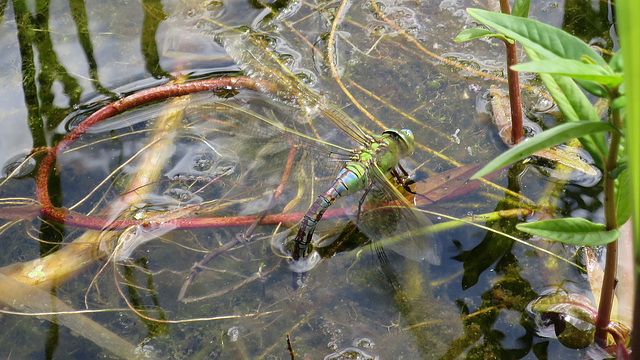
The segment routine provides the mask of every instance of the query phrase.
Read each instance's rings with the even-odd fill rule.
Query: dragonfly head
[[[413,154],[414,150],[414,136],[411,130],[407,129],[395,130],[397,129],[388,129],[382,133],[389,135],[396,143],[398,147],[400,159],[401,158],[407,157]]]

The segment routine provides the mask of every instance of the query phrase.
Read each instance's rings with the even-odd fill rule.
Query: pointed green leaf
[[[549,60],[534,61],[515,65],[511,67],[515,71],[525,72],[544,73],[568,76],[572,78],[593,81],[610,87],[614,87],[620,84],[623,80],[622,76],[615,74],[609,69],[600,65],[590,64],[575,60],[569,59],[553,59]]]
[[[541,78],[564,116],[566,120],[574,122],[579,121],[585,112],[593,112],[597,120],[597,115],[593,107],[584,94],[572,79],[565,76],[561,76],[545,74],[540,74]],[[597,133],[589,136],[579,138],[582,145],[589,153],[599,168],[605,168],[603,158],[605,158],[608,151],[605,137]],[[577,96],[571,96],[571,94],[577,94]]]
[[[610,108],[612,111],[621,109],[622,108],[626,106],[626,96],[619,96],[621,97],[617,97],[614,101],[611,102],[610,107]]]
[[[470,8],[466,10],[470,15],[482,23],[491,27],[511,38],[519,42],[526,48],[530,47],[546,59],[557,58],[580,60],[585,55],[593,59],[600,65],[604,66],[607,64],[602,57],[586,43],[580,39],[562,30],[535,20],[508,15],[484,10]]]
[[[617,219],[618,226],[622,226],[631,216],[631,199],[630,186],[629,171],[625,166],[625,169],[616,177],[615,182],[615,187],[614,191],[615,195],[615,200]]]
[[[486,29],[480,28],[471,28],[469,29],[464,29],[458,34],[454,40],[457,43],[485,37],[494,37],[513,44],[514,40],[508,38],[503,35]]]
[[[475,179],[490,173],[496,170],[532,155],[534,152],[577,138],[583,137],[597,132],[614,131],[618,131],[614,126],[607,122],[600,122],[581,121],[566,123],[545,131],[513,147],[493,160],[470,178]]]
[[[593,121],[601,121],[592,104],[577,84],[569,77],[559,75],[539,74],[553,98],[558,102],[558,106],[567,120],[572,121],[588,120]],[[534,61],[540,61],[545,59],[531,49],[527,49],[527,55]],[[563,99],[566,101],[563,105],[557,100]]]
[[[530,5],[530,0],[515,0],[513,4],[512,11],[511,10],[512,15],[520,17],[527,18],[528,16]]]
[[[624,49],[619,49],[613,56],[610,61],[609,65],[614,72],[618,73],[622,73],[623,71],[623,54],[622,50]]]
[[[595,82],[582,80],[580,79],[574,79],[583,89],[592,94],[598,97],[605,98],[609,98],[609,94],[607,91],[605,86]]]
[[[582,218],[563,218],[517,224],[517,229],[524,232],[567,244],[583,246],[593,246],[604,245],[616,240],[620,236],[620,232],[616,229],[607,231],[604,224],[597,224]]]
[[[593,324],[595,324],[595,319],[597,315],[597,310],[586,296],[574,293],[566,294],[561,293],[542,297],[534,301],[531,307],[532,311],[544,313],[557,313],[565,315],[569,315],[586,322]]]
[[[552,96],[567,121],[574,121],[587,120],[597,122],[601,121],[599,116],[591,103],[582,90],[573,79],[565,76],[545,74],[539,74],[551,96]],[[580,138],[581,143],[590,154],[599,168],[604,168],[603,158],[608,154],[607,142],[603,133],[596,133],[586,137]],[[532,61],[538,61],[543,59],[534,51],[530,49],[526,51]]]

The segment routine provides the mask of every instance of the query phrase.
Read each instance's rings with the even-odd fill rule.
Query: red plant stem
[[[610,321],[617,279],[618,241],[617,240],[607,244],[606,260],[601,295],[598,310],[596,325],[595,339],[596,343],[602,347],[606,347],[607,331]],[[609,153],[606,161],[605,182],[604,194],[605,198],[604,204],[606,229],[611,230],[618,229],[615,193],[615,179],[610,176],[611,171],[615,170],[618,166],[617,162],[621,138],[621,133],[614,131],[610,133]],[[622,128],[622,123],[619,110],[614,110],[611,115],[611,122],[618,129]],[[618,92],[616,88],[611,95],[612,101],[618,97]]]
[[[521,97],[519,83],[519,77],[518,72],[511,69],[512,66],[517,64],[517,49],[516,44],[505,41],[507,57],[507,72],[509,88],[509,95],[511,110],[511,119],[512,123],[511,136],[511,142],[513,146],[519,143],[523,140],[523,118],[521,102]],[[500,0],[501,12],[505,14],[511,14],[510,8],[508,0]]]
[[[517,49],[516,45],[507,43],[506,45],[507,51],[507,63],[508,71],[507,69],[509,88],[509,94],[511,109],[512,126],[511,137],[511,141],[514,146],[523,140],[523,118],[521,102],[521,97],[519,85],[519,76],[518,72],[511,69],[512,66],[517,64]]]
[[[220,89],[244,89],[276,94],[278,89],[276,84],[260,80],[243,77],[227,77],[221,78],[204,80],[186,84],[181,83],[157,87],[139,92],[107,105],[96,112],[83,121],[67,135],[54,147],[50,149],[44,158],[38,170],[36,177],[36,197],[42,205],[42,215],[54,221],[74,226],[81,225],[86,228],[97,229],[120,229],[135,224],[141,224],[145,221],[126,221],[106,222],[77,213],[71,213],[67,209],[55,207],[52,203],[48,191],[48,180],[55,163],[58,154],[62,152],[95,125],[106,119],[141,105],[173,97]]]

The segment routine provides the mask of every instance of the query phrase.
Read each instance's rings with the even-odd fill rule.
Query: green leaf
[[[593,324],[595,324],[595,319],[597,315],[597,310],[586,296],[574,293],[566,294],[561,293],[542,297],[533,302],[531,307],[532,311],[544,313],[557,313],[565,315],[569,315],[586,322]]]
[[[559,58],[581,60],[585,55],[594,60],[600,65],[604,66],[607,64],[602,57],[586,43],[580,39],[562,30],[535,20],[508,15],[484,10],[470,8],[466,10],[470,15],[482,23],[493,28],[507,36],[519,42],[526,48],[530,48],[536,51],[541,56],[546,59]]]
[[[480,28],[471,28],[469,29],[465,29],[460,32],[453,41],[457,43],[485,37],[494,37],[513,44],[514,40],[508,38],[503,35],[486,29]]]
[[[545,131],[513,147],[493,160],[470,178],[475,179],[490,173],[496,170],[532,155],[534,152],[577,138],[583,137],[597,132],[614,131],[618,131],[614,126],[607,122],[600,122],[581,121],[566,123]]]
[[[566,120],[573,122],[580,121],[581,117],[588,120],[594,116],[597,120],[593,122],[600,122],[593,107],[582,91],[571,78],[564,76],[560,76],[545,74],[540,74],[545,86],[549,91]],[[599,168],[605,168],[603,160],[608,152],[606,140],[602,134],[592,134],[594,135],[579,138],[582,145],[589,153]],[[592,113],[593,115],[585,115],[585,113]]]
[[[618,110],[626,106],[626,96],[620,96],[611,102],[610,107],[611,110]]]
[[[617,218],[617,222],[618,226],[622,226],[631,216],[631,200],[630,185],[629,172],[626,168],[616,177],[614,190],[615,196],[615,201]]]
[[[572,78],[593,81],[609,87],[614,87],[620,84],[623,80],[622,76],[615,74],[609,69],[603,66],[592,64],[588,64],[580,61],[569,59],[552,59],[548,60],[534,61],[515,65],[511,67],[514,70],[524,72],[546,73],[551,74],[568,76]]]
[[[556,101],[566,120],[573,121],[587,120],[594,121],[600,121],[600,118],[589,100],[577,84],[569,77],[559,75],[541,74],[539,75],[552,96]],[[539,61],[544,60],[538,53],[528,48],[527,53],[532,61]],[[560,101],[565,101],[561,105]]]
[[[576,83],[573,79],[565,76],[545,74],[539,74],[549,92],[555,101],[566,120],[571,121],[589,120],[590,121],[599,122],[600,118],[595,109],[580,87]],[[604,134],[597,133],[590,136],[579,139],[584,147],[590,154],[599,168],[605,168],[603,159],[608,153],[607,143]],[[530,49],[526,52],[533,61],[538,61],[543,59],[534,51]]]
[[[628,169],[627,157],[622,157],[618,162],[618,166],[614,169],[610,171],[609,172],[609,176],[613,179],[617,179],[622,173]]]
[[[605,98],[609,98],[609,94],[604,86],[600,84],[595,82],[582,80],[578,79],[574,79],[583,89],[594,95],[598,97]]]
[[[515,0],[512,9],[512,15],[520,17],[527,18],[528,16],[530,5],[530,0]]]
[[[521,223],[516,226],[518,230],[543,237],[552,240],[568,244],[583,246],[596,246],[606,244],[616,240],[620,235],[619,229],[607,230],[604,224],[597,224],[582,218],[563,218],[561,219],[555,219],[539,221],[528,223]]]
[[[609,65],[614,72],[618,73],[622,73],[623,71],[623,49],[619,49],[613,56],[610,61]]]

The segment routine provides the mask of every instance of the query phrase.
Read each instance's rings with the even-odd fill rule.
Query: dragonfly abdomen
[[[302,220],[297,234],[295,240],[295,245],[293,255],[294,260],[297,260],[305,255],[307,247],[311,241],[315,228],[325,212],[333,203],[337,199],[342,196],[347,195],[365,188],[368,180],[365,170],[365,166],[360,163],[350,162],[344,167],[336,178],[331,187],[321,194],[311,206],[306,213]]]

